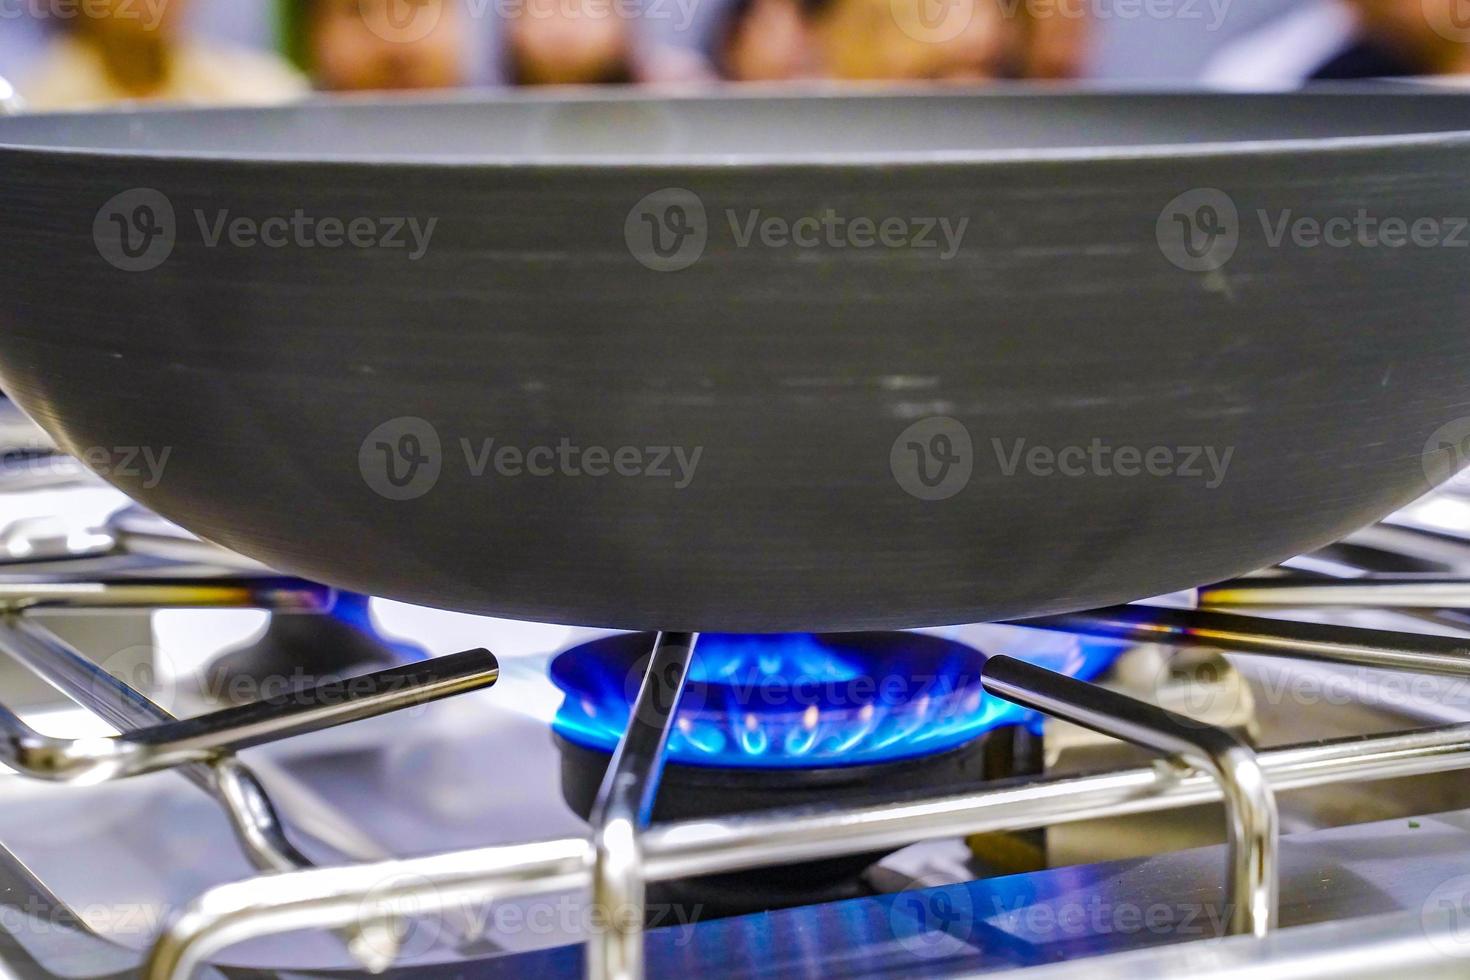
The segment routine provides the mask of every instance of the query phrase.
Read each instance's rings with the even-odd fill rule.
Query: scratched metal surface
[[[1455,95],[1368,96],[948,95],[669,99],[587,95],[396,104],[329,103],[289,109],[0,120],[0,384],[69,450],[104,449],[100,464],[121,488],[185,527],[280,569],[373,594],[514,618],[614,627],[760,631],[907,627],[1014,617],[1115,603],[1243,573],[1327,543],[1415,499],[1442,475],[1424,456],[1436,428],[1470,415],[1469,286],[1462,249],[1273,247],[1259,214],[1449,216],[1470,211],[1470,103]],[[438,219],[430,246],[416,262],[403,249],[210,247],[220,210],[259,222],[284,215]],[[910,217],[968,223],[952,258],[924,249],[741,246],[754,210],[765,216]],[[502,475],[476,469],[491,438],[495,447],[679,447],[700,459],[689,478]],[[1086,447],[1092,444],[1230,454],[1221,479],[1007,471],[1015,449]],[[1155,231],[1171,200],[1191,188],[1222,188],[1239,205],[1239,246],[1225,268],[1186,272],[1164,258]],[[102,259],[93,223],[113,196],[139,186],[161,191],[177,213],[176,244],[158,269],[127,273]],[[624,232],[646,195],[673,186],[698,195],[708,236],[698,261],[678,272],[656,272],[636,260]],[[945,451],[959,489],[945,500],[916,498],[909,444]],[[388,461],[432,487],[405,501],[378,493]],[[962,424],[972,449],[960,449],[908,428],[938,415]],[[116,464],[127,447],[170,452],[162,480]],[[393,419],[422,418],[439,444],[404,443]]]

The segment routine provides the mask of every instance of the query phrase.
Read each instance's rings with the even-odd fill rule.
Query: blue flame
[[[368,640],[391,652],[403,663],[421,662],[430,659],[429,652],[415,643],[391,635],[384,630],[374,617],[374,610],[383,600],[373,598],[352,592],[338,591],[328,614],[333,619],[352,629]]]
[[[732,684],[779,683],[784,679],[799,679],[809,682],[841,682],[854,680],[862,675],[862,668],[838,649],[821,643],[808,633],[776,636],[713,634],[701,638],[689,674],[690,682],[713,684]]]
[[[984,692],[979,679],[986,656],[973,647],[931,635],[908,633],[873,634],[705,635],[699,641],[669,741],[668,758],[677,763],[710,767],[811,768],[873,764],[929,755],[964,745],[988,730],[1005,725],[1040,725],[1034,713]],[[648,634],[627,634],[601,639],[563,653],[552,662],[552,679],[565,696],[553,729],[574,743],[611,753],[624,731],[653,637]],[[1122,645],[1017,628],[1015,642],[1007,641],[1005,653],[1084,679],[1096,678],[1116,657]]]

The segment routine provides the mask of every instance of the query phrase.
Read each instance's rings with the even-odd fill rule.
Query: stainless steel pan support
[[[639,980],[643,975],[643,927],[646,881],[640,837],[650,820],[664,762],[664,752],[697,638],[693,633],[660,633],[632,712],[629,727],[608,767],[592,817],[594,862],[592,876],[594,906],[603,912],[598,919],[606,925],[588,946],[587,974],[608,980]]]
[[[1,705],[5,762],[28,777],[80,781],[116,778],[170,766],[222,802],[248,860],[264,874],[306,869],[314,866],[291,841],[267,792],[254,772],[236,758],[232,749],[335,725],[493,684],[499,673],[493,657],[482,651],[359,678],[346,685],[323,685],[279,703],[252,706],[181,722],[139,692],[96,665],[22,613],[39,607],[78,610],[169,606],[269,608],[281,613],[327,610],[332,605],[332,592],[311,583],[275,578],[223,584],[181,580],[124,580],[114,583],[8,582],[0,587],[0,649],[123,734],[117,739],[75,741],[42,737]],[[364,968],[377,973],[392,964],[398,933],[390,919],[363,918],[343,928],[342,936],[352,954]],[[195,761],[176,762],[180,754]]]
[[[52,633],[18,616],[0,618],[0,648],[85,708],[123,733],[135,733],[176,721],[163,708],[78,653]],[[177,768],[181,775],[222,802],[245,855],[260,872],[269,873],[306,869],[314,866],[291,841],[272,801],[256,774],[232,753],[222,752],[208,764],[187,764]],[[343,939],[358,962],[373,973],[391,966],[397,935],[390,922],[356,924],[343,930]]]
[[[302,872],[220,886],[199,897],[158,939],[143,973],[150,980],[183,980],[227,947],[254,938],[307,928],[341,928],[359,920],[365,899],[412,901],[422,911],[452,910],[460,903],[592,887],[600,878],[604,895],[636,896],[646,883],[823,859],[942,838],[1027,829],[1240,799],[1255,802],[1256,829],[1271,827],[1267,803],[1272,793],[1342,782],[1384,779],[1470,768],[1470,724],[1266,749],[1249,765],[1183,774],[1158,766],[989,787],[971,793],[840,810],[789,810],[640,828],[625,815],[646,812],[662,761],[649,748],[663,742],[674,717],[670,691],[677,690],[687,639],[671,635],[662,656],[652,659],[633,714],[653,724],[631,725],[620,752],[621,764],[604,785],[597,812],[623,821],[622,831],[600,843],[578,838],[449,853],[422,858]],[[1430,670],[1470,674],[1470,661],[1460,668],[1435,637],[1232,617],[1228,637],[1204,641],[1193,634],[1219,614],[1139,606],[1097,618],[1096,627],[1123,618],[1150,643],[1211,642],[1229,651],[1264,652],[1361,664],[1370,650],[1374,666],[1411,671],[1424,668],[1422,653],[1431,647]],[[587,960],[591,980],[639,976],[642,919],[625,916],[624,927],[597,935]],[[1257,942],[1272,918],[1271,849],[1257,832],[1256,860],[1249,875],[1249,939]],[[1158,746],[1157,725],[1140,732],[1133,708],[1089,692],[1086,699],[1052,693],[1047,704],[1076,718],[1075,700],[1118,715],[1090,720]],[[1447,604],[1470,609],[1470,582],[1445,580],[1441,599]],[[1200,741],[1199,733],[1170,732],[1168,750],[1184,750],[1173,740]],[[1242,771],[1262,777],[1246,787],[1228,785]],[[1250,585],[1257,599],[1265,601],[1270,587]]]
[[[332,681],[287,697],[226,709],[196,718],[167,722],[111,738],[64,739],[39,734],[8,709],[0,708],[0,761],[31,777],[58,782],[91,783],[143,774],[186,764],[210,762],[217,755],[366,718],[487,686],[498,677],[498,666],[488,651],[476,650],[406,667],[391,668],[351,681]]]
[[[1273,655],[1351,664],[1366,667],[1455,676],[1470,674],[1470,643],[1461,638],[1358,628],[1340,628],[1321,624],[1260,618],[1212,610],[1181,610],[1139,606],[1122,606],[1096,611],[1027,620],[1025,626],[1143,642],[1166,643],[1181,647],[1208,647],[1259,655]],[[1267,591],[1262,585],[1206,591],[1204,596],[1264,595]],[[1385,605],[1403,600],[1403,593],[1395,582],[1382,592]],[[1302,587],[1294,582],[1282,585],[1286,596],[1300,596]],[[1441,609],[1451,594],[1441,589],[1437,596]]]
[[[1242,740],[1222,728],[1206,725],[1115,692],[1008,657],[995,657],[985,664],[983,682],[986,690],[1021,705],[1169,755],[1183,767],[1210,775],[1218,784],[1225,803],[1229,848],[1226,899],[1231,934],[1263,936],[1275,925],[1278,910],[1277,857],[1279,830],[1276,804],[1255,752]]]

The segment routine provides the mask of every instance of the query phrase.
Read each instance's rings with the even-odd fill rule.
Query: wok
[[[1325,544],[1400,507],[1450,475],[1470,407],[1470,257],[1453,217],[1470,214],[1470,100],[1454,94],[1171,95],[1014,92],[673,98],[618,94],[317,103],[264,110],[176,110],[0,119],[0,383],[57,441],[132,496],[200,535],[284,570],[363,592],[499,616],[634,629],[853,630],[1013,618],[1116,603],[1232,576]],[[1358,215],[1440,222],[1440,244],[1368,242],[1313,246],[1299,221]],[[416,250],[408,217],[432,238]]]

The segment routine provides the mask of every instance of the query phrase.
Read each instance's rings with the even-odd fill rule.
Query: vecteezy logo
[[[1175,266],[1188,272],[1209,272],[1221,269],[1232,259],[1238,247],[1240,228],[1238,210],[1232,198],[1223,191],[1211,188],[1200,188],[1188,191],[1174,198],[1161,212],[1156,224],[1156,238],[1162,254]]]
[[[684,669],[666,662],[658,673],[650,674],[652,652],[637,660],[624,677],[624,693],[627,703],[635,707],[629,725],[645,725],[655,730],[662,728],[662,719],[676,708],[680,718],[696,717],[705,707],[705,685],[686,684],[676,699],[675,692],[679,692]],[[645,684],[651,684],[651,698],[645,701],[639,698]]]
[[[1445,956],[1462,959],[1470,958],[1470,876],[1458,876],[1442,883],[1431,891],[1421,907],[1421,922],[1432,947]]]
[[[366,894],[359,906],[356,924],[364,950],[385,967],[423,956],[435,948],[447,931],[448,924],[438,903],[439,892],[431,880],[420,875],[400,874],[383,879]]]
[[[967,486],[973,473],[974,459],[973,442],[969,432],[962,423],[950,417],[931,417],[915,423],[903,431],[895,441],[890,452],[890,469],[899,486],[912,496],[925,501],[938,501],[953,497]]]
[[[1422,12],[1431,29],[1446,40],[1457,43],[1470,43],[1470,4],[1465,0],[1421,0]]]
[[[977,5],[976,0],[889,0],[890,14],[902,32],[920,43],[944,43],[954,40],[968,29],[973,19]]]
[[[683,188],[671,187],[656,191],[642,198],[630,211],[625,221],[624,234],[629,251],[644,267],[661,272],[680,271],[694,264],[703,255],[708,239],[708,221],[703,201],[693,192]]]
[[[1470,417],[1463,417],[1451,421],[1439,427],[1426,441],[1423,452],[1424,472],[1431,488],[1440,486],[1470,465]]]
[[[889,914],[892,933],[902,946],[913,955],[926,958],[954,957],[969,947],[975,924],[975,912],[969,889],[962,886],[943,887],[937,882],[920,879],[892,897]]]
[[[94,218],[93,237],[99,253],[108,263],[123,271],[133,273],[150,271],[159,267],[172,255],[177,239],[176,215],[172,203],[163,193],[151,188],[136,188],[118,194],[105,203]]]
[[[428,493],[438,482],[442,469],[443,455],[439,435],[432,425],[424,419],[415,417],[400,417],[384,423],[372,431],[361,445],[358,459],[360,471],[368,487],[386,499],[400,501],[416,499]]]
[[[386,41],[405,44],[411,44],[423,40],[433,32],[440,22],[446,0],[358,0],[359,14],[371,32]]]
[[[158,707],[171,714],[180,714],[180,694],[177,684],[178,671],[162,650],[152,646],[140,645],[121,650],[98,662],[101,673],[95,674],[91,682],[94,695],[103,698],[116,698],[116,691],[111,682],[115,678],[141,694]]]
[[[1251,690],[1222,658],[1200,656],[1181,652],[1161,656],[1154,666],[1152,695],[1155,703],[1172,712],[1186,724],[1207,727],[1212,721],[1237,717],[1242,710],[1250,707]]]

